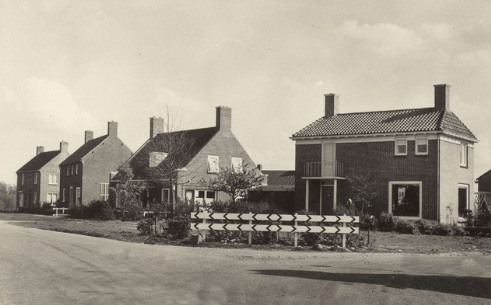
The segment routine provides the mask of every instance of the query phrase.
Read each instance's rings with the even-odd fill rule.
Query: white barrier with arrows
[[[249,232],[249,244],[251,244],[251,232],[280,232],[295,233],[295,247],[297,247],[298,233],[318,233],[343,234],[343,248],[345,248],[346,242],[346,234],[359,234],[359,227],[353,225],[359,224],[359,216],[310,215],[286,214],[265,214],[243,213],[222,213],[196,212],[191,214],[191,219],[197,221],[202,220],[203,222],[191,223],[191,229],[202,231],[212,230],[223,231],[238,231]],[[248,221],[248,223],[228,223],[229,221],[233,222],[244,221]],[[293,222],[293,225],[281,224],[281,222]],[[328,226],[324,226],[323,223],[332,223]],[[270,224],[258,223],[256,222],[270,222]],[[280,224],[271,224],[271,222],[280,222]],[[311,223],[318,223],[318,225],[308,225]],[[298,222],[306,223],[299,226]],[[220,223],[213,222],[220,221]],[[221,222],[226,221],[226,223]]]

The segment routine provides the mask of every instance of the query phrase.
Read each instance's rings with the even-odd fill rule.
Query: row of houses
[[[115,171],[118,165],[126,163],[134,173],[133,181],[142,183],[145,187],[144,202],[166,202],[172,194],[183,201],[204,203],[227,199],[226,195],[211,189],[199,182],[213,177],[224,167],[238,168],[247,165],[257,169],[266,178],[263,187],[249,194],[249,200],[276,202],[291,211],[307,210],[312,213],[329,214],[350,198],[348,177],[361,176],[375,183],[377,191],[370,211],[375,215],[383,212],[410,219],[424,218],[444,222],[452,222],[467,209],[472,208],[471,199],[474,192],[474,146],[477,141],[476,137],[450,109],[449,85],[434,85],[434,101],[431,107],[424,108],[354,113],[339,113],[339,97],[335,94],[326,94],[324,101],[325,110],[320,118],[292,135],[291,139],[295,142],[295,169],[291,171],[265,171],[253,161],[232,132],[232,113],[230,107],[216,107],[216,125],[208,128],[169,132],[164,132],[164,121],[160,118],[150,118],[150,136],[134,154],[117,136],[117,122],[109,122],[107,135],[94,139],[91,131],[85,131],[85,143],[69,156],[66,142],[61,142],[59,151],[45,152],[39,146],[36,156],[18,170],[18,206],[23,207],[42,202],[54,202],[58,200],[64,205],[71,206],[86,204],[93,200],[107,200],[109,193],[109,183],[116,184],[122,179]],[[162,179],[157,183],[150,183],[149,174],[170,168],[171,164],[179,169],[171,179]],[[171,146],[182,145],[178,153],[170,153]]]

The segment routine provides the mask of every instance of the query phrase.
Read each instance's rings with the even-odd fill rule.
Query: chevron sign
[[[359,234],[359,228],[350,226],[344,227],[335,226],[331,227],[311,226],[302,226],[280,225],[240,224],[223,224],[215,223],[211,224],[205,223],[194,223],[196,224],[191,224],[191,228],[197,230],[206,230],[229,231],[259,232],[279,232],[302,233],[326,233],[349,234]]]

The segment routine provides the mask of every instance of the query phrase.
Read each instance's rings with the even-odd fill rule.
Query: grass
[[[48,216],[12,213],[0,213],[0,220],[8,221],[16,225],[33,228],[112,239],[128,242],[156,244],[190,245],[188,240],[176,241],[159,236],[141,236],[137,229],[137,222],[123,222],[119,220],[110,221],[82,220]],[[481,252],[491,254],[491,237],[451,236],[419,235],[400,234],[393,232],[371,232],[370,234],[370,246],[355,250],[359,252],[395,252],[428,254],[433,253],[464,252]],[[202,246],[211,247],[238,248],[249,248],[246,244],[206,242]],[[260,249],[293,250],[293,246],[289,245],[271,244],[273,245],[253,245],[251,248]],[[367,239],[367,232],[361,232],[363,236]]]

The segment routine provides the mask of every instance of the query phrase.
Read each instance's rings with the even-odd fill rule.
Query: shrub
[[[140,220],[137,226],[137,230],[142,234],[140,235],[151,235],[153,231],[154,219],[153,218],[149,218]]]
[[[89,207],[87,206],[81,205],[83,206],[78,206],[71,208],[70,208],[66,211],[70,218],[79,219],[89,219],[90,214],[89,209]]]
[[[395,226],[394,219],[392,215],[392,214],[383,213],[379,216],[378,221],[378,229],[381,231],[387,231],[385,232],[393,231]]]
[[[349,234],[347,237],[347,239],[346,246],[350,248],[360,248],[364,246],[365,242],[364,236],[357,234]]]
[[[172,218],[168,220],[168,233],[176,239],[182,239],[187,237],[190,229],[190,216],[181,214],[182,215],[177,215]]]
[[[415,222],[409,221],[407,220],[397,219],[396,218],[394,227],[395,231],[400,233],[407,234],[420,234],[420,232],[418,226]]]
[[[416,221],[415,222],[416,226],[417,226],[420,233],[423,234],[429,235],[433,235],[435,230],[435,227],[438,223],[434,221],[424,219],[420,219]]]
[[[277,239],[277,233],[275,232],[257,232],[252,234],[252,242],[255,244],[269,244],[274,243]]]
[[[300,236],[300,243],[307,246],[313,246],[316,244],[321,242],[322,241],[321,236],[321,234],[315,233],[302,233]]]
[[[364,214],[360,216],[360,229],[363,230],[373,230],[377,228],[378,224],[378,220],[374,216],[366,214]]]
[[[114,215],[114,210],[108,202],[102,201],[92,201],[89,206],[89,216],[91,219],[102,220],[112,220],[115,218]]]
[[[124,221],[129,220],[127,221],[132,221],[141,220],[143,217],[143,207],[139,205],[135,204],[130,204],[121,208],[122,212],[122,218],[120,218]]]

